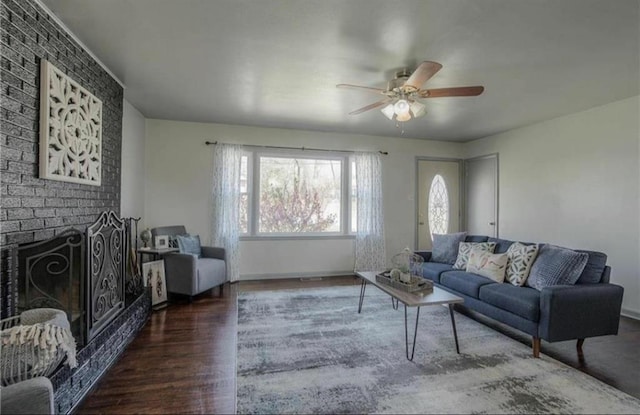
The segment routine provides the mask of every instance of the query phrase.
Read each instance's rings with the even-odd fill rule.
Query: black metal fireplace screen
[[[48,240],[21,246],[16,250],[18,270],[18,312],[37,307],[50,307],[64,310],[69,318],[73,334],[80,346],[87,343],[125,308],[125,270],[127,243],[125,222],[112,211],[103,212],[95,223],[89,226],[84,233],[74,229],[66,231]]]

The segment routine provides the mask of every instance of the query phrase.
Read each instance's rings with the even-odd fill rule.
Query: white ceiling
[[[404,137],[457,141],[465,141],[539,121],[564,115],[640,94],[639,0],[421,0],[415,1],[367,0],[42,0],[71,30],[126,85],[125,98],[149,118],[330,131],[400,137],[402,131],[376,109],[353,117],[346,113],[380,99],[378,95],[334,88],[339,82],[384,88],[395,70],[427,60],[439,61],[444,68],[425,84],[429,88],[472,85],[485,85],[485,93],[478,97],[426,99],[428,115],[404,124]]]

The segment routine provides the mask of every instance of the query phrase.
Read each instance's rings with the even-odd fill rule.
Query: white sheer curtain
[[[213,167],[213,177],[212,194],[213,198],[212,221],[212,245],[225,248],[226,252],[226,258],[227,274],[230,281],[237,281],[239,277],[239,218],[240,196],[240,164],[242,153],[242,146],[229,144],[216,144],[214,148]]]
[[[368,271],[383,270],[386,266],[386,256],[383,211],[382,180],[381,182],[382,164],[380,153],[355,153],[356,177],[357,219],[355,271]]]

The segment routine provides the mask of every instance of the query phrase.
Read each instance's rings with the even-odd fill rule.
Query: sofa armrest
[[[165,273],[168,292],[190,295],[197,293],[197,256],[190,254],[172,253],[164,256],[165,268]]]
[[[559,285],[542,288],[540,299],[540,314],[539,337],[548,341],[558,341],[576,339],[583,339],[589,337],[617,334],[624,288],[620,286],[612,284],[595,283],[597,284]]]
[[[202,246],[201,249],[202,257],[209,258],[217,259],[226,260],[226,253],[225,248],[218,247]]]
[[[49,379],[45,377],[36,377],[1,388],[1,413],[10,414],[54,414],[54,405],[53,388]]]
[[[431,260],[432,252],[433,251],[416,251],[415,254],[419,255],[423,258],[425,262],[429,262]]]

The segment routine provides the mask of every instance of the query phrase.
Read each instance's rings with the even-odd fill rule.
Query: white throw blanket
[[[19,347],[31,343],[33,348],[38,349],[38,361],[35,365],[47,365],[52,361],[56,359],[58,349],[61,349],[67,357],[66,364],[73,368],[77,366],[76,353],[76,343],[69,329],[46,323],[38,323],[31,325],[18,325],[2,331],[2,344],[3,348],[10,347]]]

